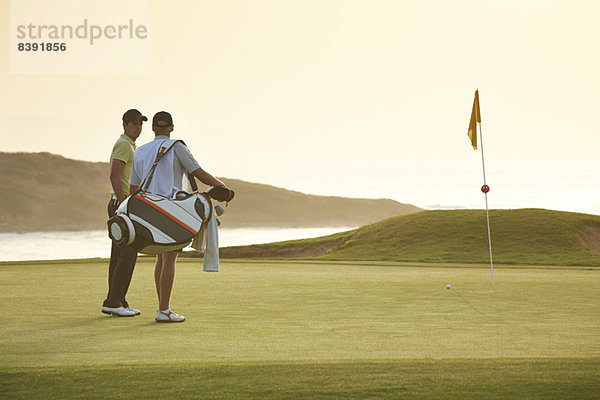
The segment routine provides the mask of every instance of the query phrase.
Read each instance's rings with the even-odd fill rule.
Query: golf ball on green
[[[450,289],[451,287],[450,283],[449,285],[448,283],[446,286],[446,289]]]

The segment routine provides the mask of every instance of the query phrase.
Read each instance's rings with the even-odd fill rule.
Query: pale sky
[[[121,116],[126,109],[136,107],[150,118],[157,110],[171,111],[175,125],[174,137],[184,139],[203,165],[217,166],[226,159],[241,165],[259,160],[274,165],[325,159],[329,161],[421,159],[455,160],[474,156],[466,136],[474,91],[479,88],[486,156],[493,159],[596,160],[600,143],[600,130],[597,123],[600,106],[600,1],[513,0],[395,1],[374,0],[264,1],[152,1],[150,40],[152,56],[151,74],[107,75],[10,75],[6,57],[0,68],[2,151],[46,151],[81,160],[108,161],[109,151],[121,131]],[[8,0],[0,0],[2,53],[9,54]],[[138,140],[138,146],[154,138],[149,123]]]

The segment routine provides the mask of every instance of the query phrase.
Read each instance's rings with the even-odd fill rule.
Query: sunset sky
[[[184,139],[202,164],[218,169],[225,159],[238,166],[260,161],[271,163],[274,169],[285,163],[366,160],[458,160],[478,155],[470,149],[466,134],[475,88],[480,91],[486,157],[496,160],[596,160],[600,146],[598,115],[600,108],[600,1],[533,0],[375,1],[330,0],[308,1],[151,1],[151,66],[149,74],[72,74],[62,75],[10,74],[7,58],[0,67],[2,151],[51,152],[82,160],[107,161],[115,139],[121,132],[121,116],[126,109],[136,107],[149,117],[159,110],[171,111],[175,124],[174,137]],[[0,0],[2,53],[9,54],[9,0]],[[150,141],[154,134],[146,125],[137,145]]]

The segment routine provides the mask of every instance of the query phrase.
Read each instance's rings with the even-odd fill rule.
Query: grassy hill
[[[434,210],[395,217],[355,230],[313,239],[291,241],[261,245],[233,247],[220,249],[224,258],[252,257],[260,258],[279,257],[312,257],[331,260],[388,261],[473,263],[489,263],[489,254],[485,210]],[[520,209],[516,210],[490,210],[494,262],[499,263],[514,264],[573,265],[600,265],[600,216],[538,209]]]
[[[108,180],[109,168],[107,163],[78,161],[47,153],[0,153],[0,232],[12,232],[17,231],[105,229],[107,201],[110,186]],[[291,227],[343,226],[359,226],[397,215],[420,211],[418,207],[384,199],[352,199],[309,195],[261,184],[256,184],[234,179],[222,178],[236,193],[236,198],[227,209],[227,214],[222,219],[226,227],[251,227],[262,226]]]

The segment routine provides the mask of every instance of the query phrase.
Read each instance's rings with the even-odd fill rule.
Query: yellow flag
[[[476,151],[477,147],[477,130],[476,126],[477,122],[481,122],[481,119],[479,101],[478,90],[476,90],[475,95],[468,131],[468,137],[470,138],[472,146]]]

